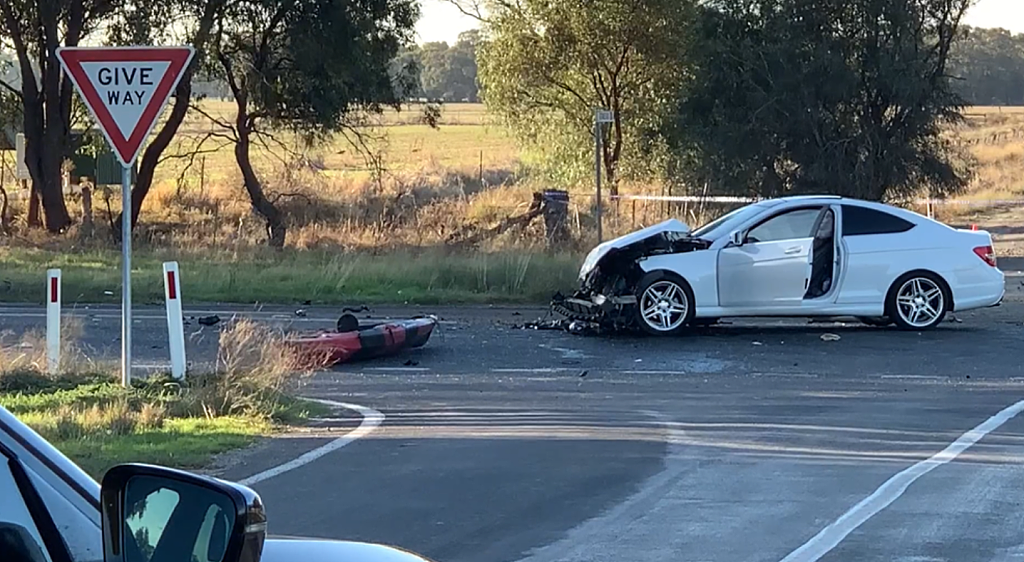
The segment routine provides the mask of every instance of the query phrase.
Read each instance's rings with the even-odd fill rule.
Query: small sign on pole
[[[51,374],[58,374],[60,366],[61,338],[61,269],[48,269],[47,277],[46,336],[47,362],[47,371]]]
[[[164,107],[194,55],[194,50],[191,46],[163,47],[142,46],[138,47],[61,47],[56,53],[64,69],[92,114],[122,166],[122,385],[129,386],[131,378],[131,223],[131,168]]]
[[[602,241],[603,236],[602,213],[601,172],[601,161],[603,128],[602,125],[613,122],[614,115],[612,111],[596,108],[595,111],[594,134],[595,144],[595,168],[596,202],[595,209],[596,213],[597,231],[597,237],[599,245]]]
[[[16,162],[15,171],[15,175],[16,179],[31,179],[31,175],[26,163],[26,154],[25,137],[23,133],[17,133],[15,143]]]
[[[171,373],[174,378],[180,380],[184,379],[186,366],[185,343],[183,321],[183,314],[181,300],[180,276],[177,262],[165,262],[163,265],[166,308],[171,366]]]

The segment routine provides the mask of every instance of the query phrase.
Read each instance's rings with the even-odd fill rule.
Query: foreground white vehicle
[[[635,323],[651,334],[674,334],[695,323],[706,323],[718,318],[753,316],[858,317],[871,324],[884,325],[894,323],[902,329],[930,329],[941,322],[945,313],[998,305],[1004,294],[1004,276],[997,267],[991,237],[986,231],[958,230],[915,213],[883,204],[832,196],[802,196],[767,200],[742,207],[692,232],[683,222],[672,219],[599,245],[589,253],[580,272],[581,290],[556,305],[569,316],[614,323]]]
[[[0,562],[428,562],[425,558],[396,548],[374,544],[338,541],[266,538],[267,517],[259,496],[244,486],[176,470],[144,465],[121,465],[108,470],[101,486],[31,429],[0,406]]]

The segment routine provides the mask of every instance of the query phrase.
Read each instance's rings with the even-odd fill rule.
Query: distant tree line
[[[393,73],[404,73],[411,78],[409,87],[402,94],[405,99],[426,99],[431,101],[454,102],[476,102],[480,101],[477,79],[476,49],[480,40],[480,31],[471,30],[459,34],[457,41],[451,45],[445,42],[430,42],[419,45],[411,45],[403,49],[393,64]]]
[[[962,39],[956,43],[952,52],[950,75],[955,77],[955,90],[960,93],[970,105],[1024,105],[1024,34],[1013,34],[1003,29],[965,28]]]

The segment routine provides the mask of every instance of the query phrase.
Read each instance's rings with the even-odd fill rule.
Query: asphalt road
[[[442,561],[581,561],[1010,560],[1024,556],[1024,416],[991,417],[1024,399],[1024,287],[1013,277],[1005,306],[966,313],[928,333],[795,321],[736,322],[678,338],[588,337],[511,327],[536,317],[537,309],[372,310],[373,317],[435,312],[444,320],[427,347],[402,356],[345,366],[319,375],[302,389],[306,395],[370,406],[387,416],[376,432],[308,464],[254,485],[267,503],[272,534],[332,537],[397,544]],[[341,415],[310,432],[278,439],[222,460],[217,474],[239,480],[329,442],[358,421]],[[140,309],[136,329],[136,357],[155,365],[166,360],[161,310]],[[117,309],[82,310],[84,345],[117,356]],[[335,310],[311,309],[300,319],[291,308],[265,308],[255,314],[260,320],[312,329],[331,326]],[[37,308],[0,308],[0,328],[18,333],[43,323]],[[208,361],[216,351],[216,329],[193,326],[188,350],[194,361]],[[218,307],[221,317],[252,312]],[[824,332],[839,335],[840,341],[822,341]]]

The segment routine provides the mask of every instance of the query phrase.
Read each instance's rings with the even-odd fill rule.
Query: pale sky
[[[453,43],[460,32],[477,27],[478,22],[472,18],[464,15],[446,0],[422,0],[422,16],[416,27],[418,42],[443,41]],[[1024,33],[1024,0],[980,0],[967,14],[965,24],[977,27],[1002,27],[1016,33]]]

